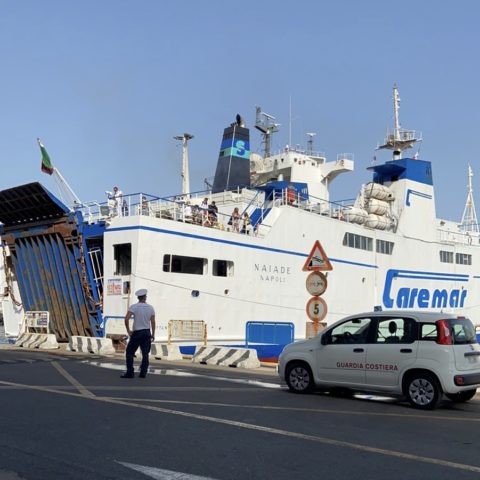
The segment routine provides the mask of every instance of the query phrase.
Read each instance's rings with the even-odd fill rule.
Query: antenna
[[[396,84],[394,84],[393,89],[394,124],[394,128],[393,132],[387,132],[385,143],[382,145],[377,147],[377,149],[388,149],[393,151],[393,160],[400,159],[403,151],[412,148],[415,143],[422,141],[421,134],[420,132],[417,137],[415,130],[405,130],[401,128],[399,117],[400,99],[398,89]]]
[[[257,106],[256,109],[256,119],[255,128],[262,132],[263,142],[265,146],[264,149],[264,158],[270,157],[271,147],[271,135],[279,131],[278,126],[279,128],[280,124],[274,122],[275,117],[266,113],[261,110],[261,107]]]
[[[292,107],[291,96],[290,94],[289,103],[289,145],[291,145],[292,141]]]
[[[308,154],[312,155],[314,152],[314,138],[316,135],[316,133],[314,132],[312,133],[306,133],[306,134],[309,138],[307,142],[307,154]]]
[[[188,151],[188,141],[194,138],[194,136],[188,133],[184,133],[183,135],[173,137],[174,139],[182,141],[182,170],[181,174],[182,180],[182,193],[188,200],[190,191],[189,172]]]
[[[471,167],[469,163],[468,168],[468,191],[467,198],[460,228],[464,231],[468,233],[479,233],[479,228],[476,213],[474,202],[473,193],[472,182],[473,172]]]

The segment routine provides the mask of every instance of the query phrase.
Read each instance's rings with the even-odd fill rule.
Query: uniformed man
[[[146,303],[147,293],[147,289],[140,289],[134,294],[138,297],[138,302],[130,306],[125,317],[125,325],[129,338],[128,344],[126,350],[126,373],[121,376],[121,378],[134,378],[134,356],[139,346],[142,354],[139,378],[145,378],[147,373],[149,362],[149,354],[151,346],[151,342],[154,341],[155,329],[155,312],[153,307]],[[133,317],[133,326],[130,330],[129,320]]]

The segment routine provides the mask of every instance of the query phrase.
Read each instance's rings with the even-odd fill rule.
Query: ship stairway
[[[266,208],[262,206],[257,208],[251,213],[250,218],[251,224],[253,228],[255,228],[257,224],[261,224],[264,221],[271,209],[271,207]]]
[[[102,324],[101,295],[103,288],[103,267],[98,265],[102,255],[96,250],[103,241],[103,229],[96,229],[94,238],[80,211],[72,211],[39,183],[32,183],[0,191],[0,233],[2,245],[8,246],[11,269],[10,273],[17,283],[24,311],[49,311],[50,331],[56,335],[58,341],[68,341],[69,336],[75,335],[88,336],[103,336]],[[89,248],[93,241],[95,248]]]

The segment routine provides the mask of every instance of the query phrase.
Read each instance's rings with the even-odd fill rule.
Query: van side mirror
[[[328,331],[327,333],[323,334],[322,333],[321,340],[321,344],[323,345],[327,345],[332,342],[330,342],[330,336]]]

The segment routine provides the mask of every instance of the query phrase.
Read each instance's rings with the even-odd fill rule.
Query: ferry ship
[[[270,152],[271,135],[276,129],[275,119],[258,109],[255,127],[262,133],[265,155],[250,153],[250,133],[240,116],[224,130],[214,181],[207,192],[189,193],[187,144],[190,134],[180,136],[184,149],[183,192],[175,197],[160,197],[144,193],[125,195],[106,204],[94,203],[67,206],[38,182],[0,191],[0,215],[3,258],[0,269],[4,292],[2,301],[6,334],[17,335],[24,311],[49,311],[50,328],[61,342],[73,335],[120,337],[125,334],[123,317],[129,305],[137,300],[133,293],[140,288],[148,288],[148,300],[156,309],[158,341],[167,341],[169,321],[203,322],[209,344],[250,346],[257,349],[260,358],[276,357],[286,343],[307,337],[311,323],[305,308],[310,297],[305,285],[307,274],[303,269],[314,244],[318,241],[333,268],[327,274],[328,287],[322,297],[328,309],[324,322],[329,323],[356,312],[378,309],[414,309],[462,313],[474,319],[480,311],[479,233],[471,185],[473,172],[468,165],[469,190],[461,223],[436,218],[432,163],[403,154],[421,141],[421,134],[400,128],[398,89],[393,87],[394,127],[379,148],[393,151],[393,159],[371,165],[372,180],[352,195],[353,201],[332,201],[329,187],[343,173],[354,171],[353,156],[344,154],[331,161],[313,149],[313,133],[305,150],[288,147],[277,153]],[[195,342],[180,339],[184,354],[192,351]]]

